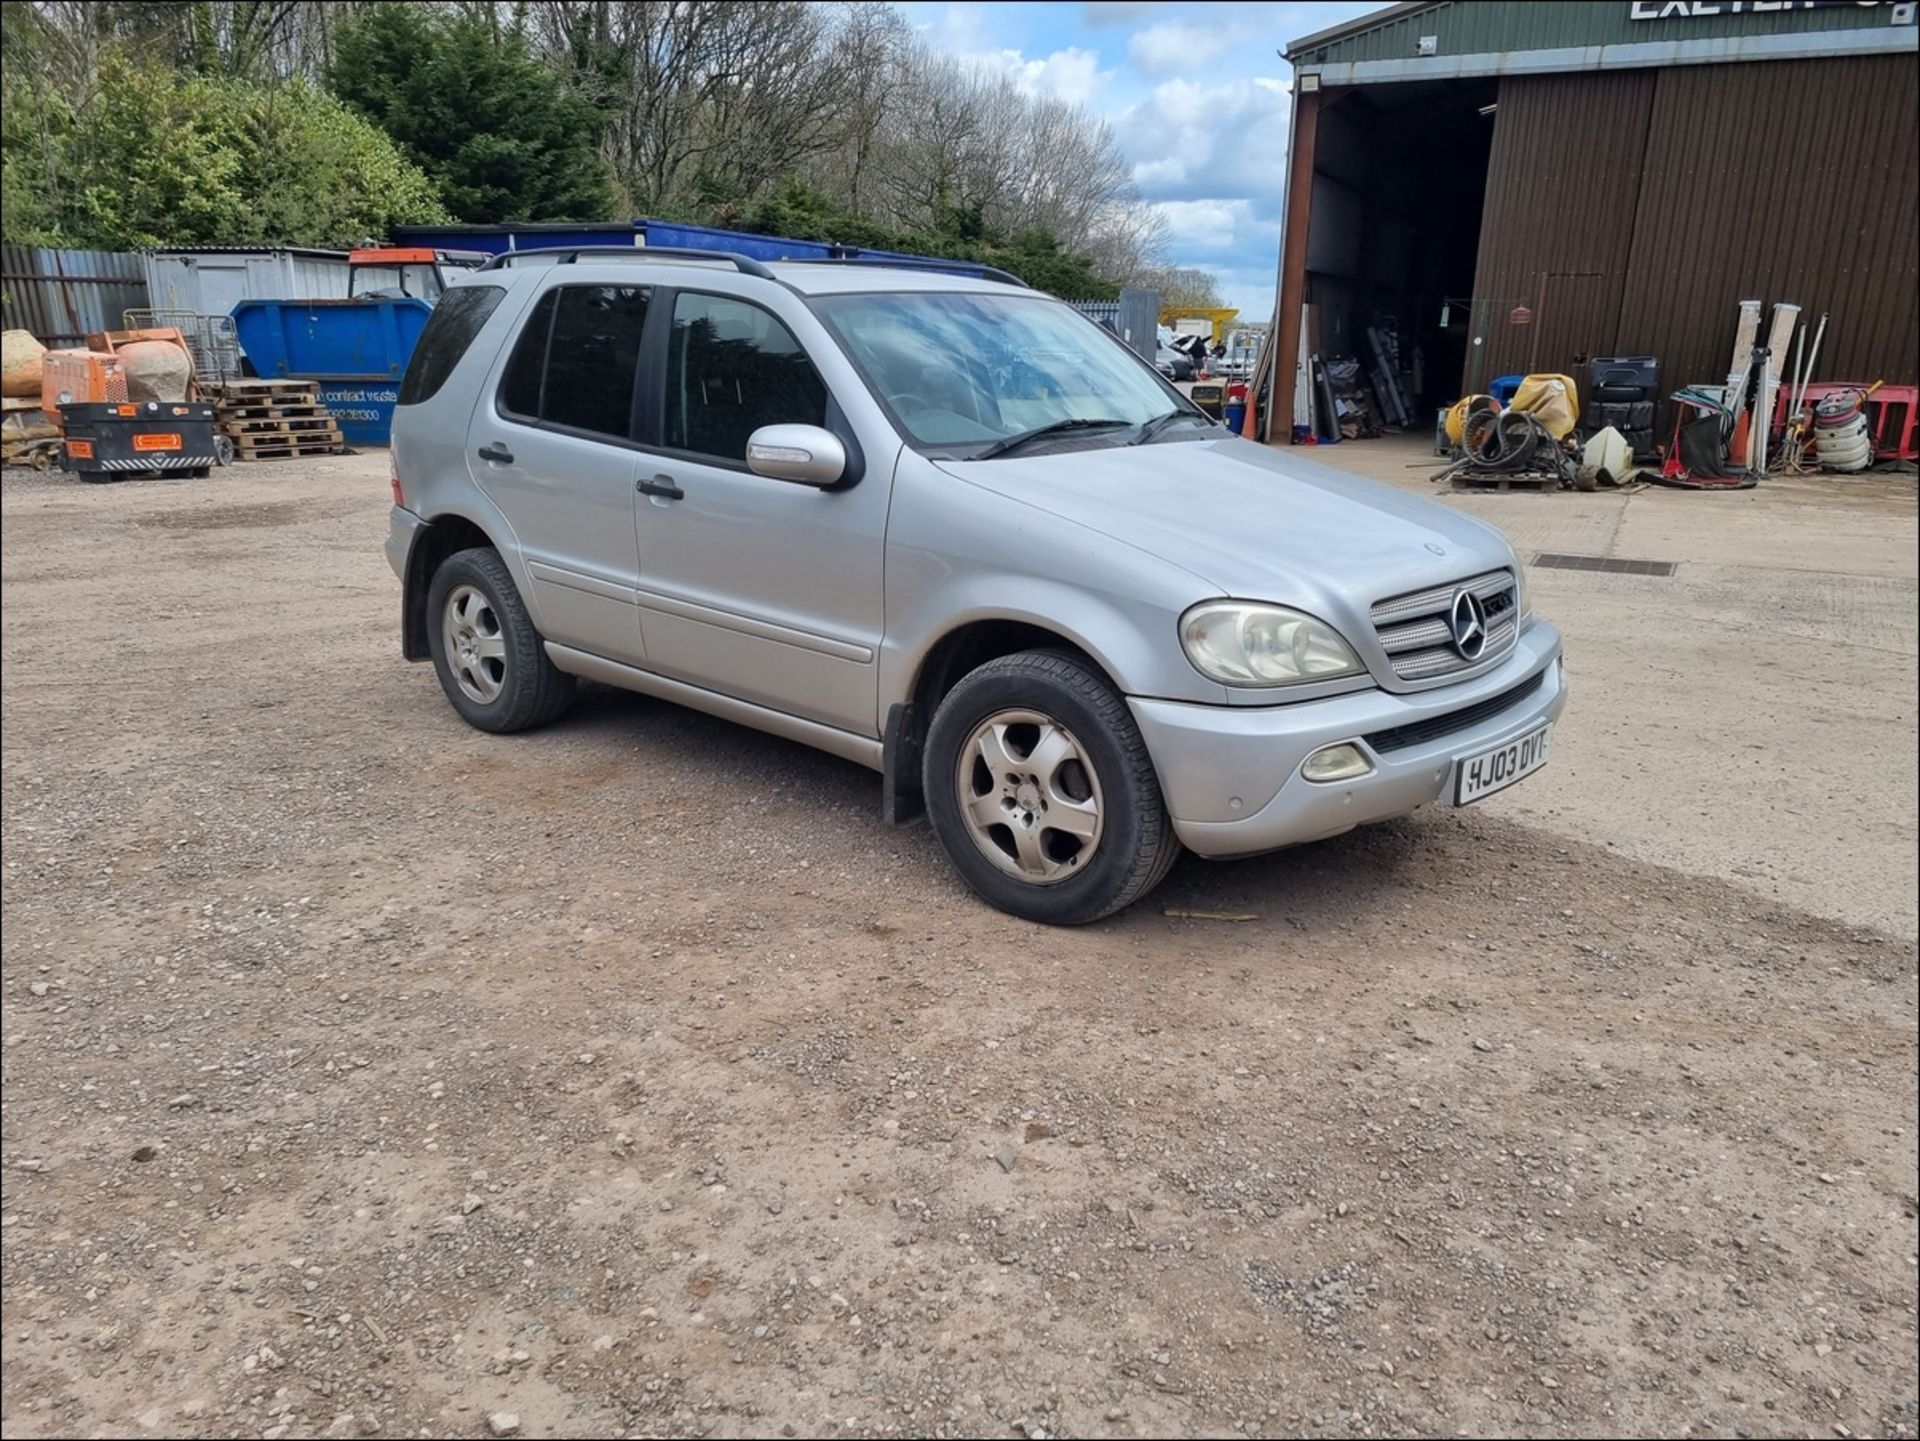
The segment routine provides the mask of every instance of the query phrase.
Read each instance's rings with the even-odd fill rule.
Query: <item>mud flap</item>
[[[921,735],[916,707],[909,703],[897,703],[890,708],[883,734],[883,778],[882,811],[884,821],[895,828],[907,828],[925,821],[926,813],[921,778]]]

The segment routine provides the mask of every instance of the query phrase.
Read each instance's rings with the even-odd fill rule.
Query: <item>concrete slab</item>
[[[1535,605],[1565,632],[1574,695],[1556,736],[1554,764],[1541,778],[1482,803],[1491,811],[1658,863],[1727,879],[1817,913],[1915,935],[1920,778],[1916,774],[1916,688],[1920,680],[1920,588],[1916,584],[1920,512],[1912,477],[1793,478],[1726,495],[1677,491],[1459,493],[1428,482],[1441,463],[1425,439],[1389,438],[1292,453],[1442,500],[1503,528],[1525,560],[1542,551],[1675,561],[1675,577],[1654,578],[1532,568]]]

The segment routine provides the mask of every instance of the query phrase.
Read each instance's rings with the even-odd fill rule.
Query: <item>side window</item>
[[[499,398],[500,407],[510,414],[535,421],[540,417],[540,396],[553,315],[558,292],[550,290],[537,302],[522,329],[502,382]]]
[[[560,286],[546,293],[530,314],[503,378],[499,399],[501,408],[517,416],[625,439],[630,438],[635,378],[649,292],[641,286]]]
[[[401,384],[398,400],[403,405],[424,404],[442,387],[506,292],[499,286],[472,284],[456,288],[434,309],[416,345]]]
[[[756,304],[722,297],[682,292],[675,300],[666,373],[664,446],[734,462],[744,462],[748,437],[761,426],[783,423],[825,424],[827,388],[796,339],[780,320]]]

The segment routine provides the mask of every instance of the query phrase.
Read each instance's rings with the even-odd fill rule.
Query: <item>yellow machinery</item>
[[[1209,340],[1212,345],[1222,345],[1226,329],[1240,313],[1236,308],[1224,308],[1164,306],[1160,310],[1159,323],[1174,329],[1177,334],[1190,334],[1196,331],[1195,322],[1205,322],[1209,328]]]

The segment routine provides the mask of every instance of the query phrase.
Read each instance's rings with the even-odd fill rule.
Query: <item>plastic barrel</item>
[[[1226,403],[1223,408],[1223,422],[1234,434],[1239,434],[1244,423],[1247,408],[1245,399]]]

